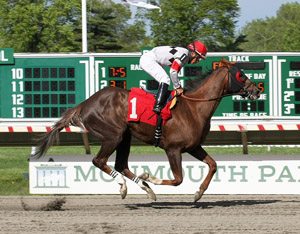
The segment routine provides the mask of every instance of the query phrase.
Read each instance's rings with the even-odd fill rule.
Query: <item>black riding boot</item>
[[[163,106],[166,101],[168,97],[168,91],[169,85],[163,82],[159,84],[158,91],[156,98],[155,104],[153,110],[156,114],[160,114],[163,108]]]

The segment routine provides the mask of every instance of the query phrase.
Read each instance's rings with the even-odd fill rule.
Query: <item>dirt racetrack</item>
[[[157,195],[157,202],[147,199],[145,195],[129,195],[123,200],[118,195],[94,195],[90,196],[52,196],[0,197],[0,233],[8,234],[13,233],[112,233],[149,233],[153,234],[160,233],[254,233],[300,233],[300,195],[206,195],[197,203],[193,203],[193,195]],[[44,207],[49,207],[49,203],[58,203],[63,200],[54,210],[46,211]]]

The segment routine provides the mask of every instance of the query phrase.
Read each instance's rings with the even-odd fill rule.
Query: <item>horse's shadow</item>
[[[224,207],[245,206],[250,206],[262,204],[270,204],[279,202],[282,200],[223,200],[225,201],[204,202],[156,202],[146,203],[130,204],[126,204],[125,207],[129,209],[135,210],[140,208],[144,208],[163,209],[181,209],[194,208],[211,209],[219,207]]]

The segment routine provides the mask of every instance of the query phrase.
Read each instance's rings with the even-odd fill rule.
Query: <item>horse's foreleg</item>
[[[199,147],[191,152],[189,152],[191,155],[209,165],[209,171],[205,179],[201,185],[200,188],[200,190],[195,193],[194,201],[196,202],[197,201],[201,198],[203,194],[207,189],[211,180],[217,169],[217,165],[214,159],[206,153],[206,152],[200,145]]]
[[[152,199],[156,201],[156,196],[152,189],[150,187],[143,179],[138,177],[133,173],[129,170],[128,163],[128,161],[130,150],[131,135],[128,131],[123,135],[123,139],[122,141],[118,146],[116,150],[116,156],[115,169],[134,182],[140,186],[143,190],[147,192],[147,196]]]
[[[156,201],[156,196],[154,192],[146,182],[145,183],[146,178],[141,178],[140,176],[138,177],[134,174],[127,168],[125,168],[121,173],[128,178],[134,182],[138,185],[140,186],[140,188],[147,192],[147,196],[153,200]]]

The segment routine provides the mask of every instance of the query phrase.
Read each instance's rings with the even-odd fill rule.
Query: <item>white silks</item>
[[[121,1],[126,2],[132,5],[139,7],[141,7],[149,9],[157,9],[161,10],[160,7],[150,4],[140,1],[130,0],[123,0]]]

